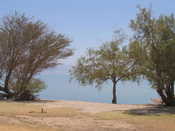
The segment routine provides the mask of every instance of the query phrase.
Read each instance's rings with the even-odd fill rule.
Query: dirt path
[[[88,117],[84,118],[77,118],[59,117],[39,117],[23,116],[17,116],[17,118],[19,118],[24,121],[24,120],[29,123],[32,122],[36,124],[38,123],[39,124],[46,125],[53,128],[61,128],[65,130],[63,131],[71,131],[69,130],[78,131],[92,131],[96,130],[112,131],[121,130],[132,131],[136,128],[132,125],[127,123],[127,122],[120,120],[121,121],[107,120],[99,120]]]
[[[81,112],[96,113],[102,112],[117,111],[125,111],[135,109],[140,109],[153,107],[155,105],[137,105],[121,104],[116,104],[100,103],[90,102],[74,101],[54,101],[50,102],[46,102],[40,103],[35,103],[41,105],[46,108],[59,108],[63,107],[74,108],[80,110]]]

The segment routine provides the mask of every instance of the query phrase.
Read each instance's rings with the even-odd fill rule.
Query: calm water
[[[77,100],[95,102],[100,102],[111,103],[112,97],[112,88],[111,83],[108,83],[104,85],[102,89],[95,88],[92,86],[86,86],[86,87],[79,85],[79,83],[75,81],[69,82],[70,79],[68,75],[58,75],[54,74],[52,75],[40,75],[40,79],[46,82],[47,84],[47,89],[40,93],[40,98],[44,99],[57,100]],[[138,84],[138,83],[130,81],[126,82],[119,83],[118,86],[117,91],[118,103],[121,104],[146,104],[151,103],[151,99],[153,98],[157,98],[158,96],[154,90],[150,88],[149,89],[149,84],[147,81],[143,80],[143,81]]]

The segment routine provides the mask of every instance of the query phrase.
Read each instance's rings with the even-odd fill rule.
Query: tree
[[[137,64],[137,68],[140,72],[139,75],[144,77],[151,82],[153,88],[155,88],[157,92],[160,96],[162,100],[163,103],[167,105],[174,105],[174,89],[175,73],[174,75],[175,69],[175,19],[173,15],[167,16],[162,15],[157,18],[153,17],[152,14],[151,9],[140,8],[136,18],[135,20],[132,20],[130,25],[132,29],[135,33],[133,39],[133,40],[130,45],[130,53],[133,58],[134,59],[138,61]]]
[[[21,87],[21,85],[17,85],[17,83],[15,83],[13,90],[13,91],[15,95],[15,100],[35,100],[37,97],[38,93],[45,89],[46,87],[45,83],[42,81],[38,79],[34,78],[32,79],[31,79],[29,83],[26,85],[24,86],[26,87]],[[23,89],[24,88],[26,89]]]
[[[41,72],[46,69],[53,67],[59,64],[61,60],[67,57],[72,55],[72,49],[67,48],[71,41],[62,34],[58,34],[48,29],[47,25],[40,21],[36,21],[31,18],[29,18],[22,14],[15,13],[14,15],[4,17],[0,26],[0,72],[1,84],[0,91],[5,92],[2,94],[4,97],[11,98],[17,96],[19,100],[19,94],[25,91],[28,86],[35,75]],[[17,88],[20,88],[19,92],[13,91]],[[18,85],[16,88],[12,86]]]
[[[124,42],[125,38],[121,31],[116,31],[116,36],[114,40],[106,43],[96,50],[92,49],[89,49],[86,55],[80,58],[75,66],[74,65],[71,71],[71,75],[82,84],[84,85],[89,84],[94,84],[98,87],[108,80],[112,81],[113,85],[113,96],[112,103],[117,103],[116,90],[117,83],[122,80],[130,79],[129,78],[132,74],[133,76],[134,63],[132,59],[129,59],[128,54],[126,48],[122,48],[120,47],[123,42]]]

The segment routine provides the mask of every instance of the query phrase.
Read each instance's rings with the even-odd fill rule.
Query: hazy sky
[[[136,6],[139,5],[143,7],[152,7],[153,11],[155,15],[175,13],[175,0],[2,0],[0,4],[0,17],[13,13],[15,11],[19,12],[24,13],[29,16],[33,16],[37,19],[41,20],[49,25],[49,27],[57,32],[63,33],[72,39],[71,47],[75,49],[75,55],[64,62],[66,66],[58,68],[51,70],[53,72],[57,72],[62,71],[64,74],[64,70],[63,68],[67,69],[71,65],[72,65],[79,56],[84,53],[87,48],[92,47],[96,47],[100,45],[104,42],[111,39],[113,31],[119,28],[123,28],[127,32],[129,33],[128,24],[131,19],[135,17],[137,10]]]

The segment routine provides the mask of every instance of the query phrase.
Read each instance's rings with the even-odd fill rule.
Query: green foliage
[[[116,81],[121,80],[125,80],[123,79],[129,78],[129,76],[133,62],[128,56],[128,52],[127,52],[125,47],[121,47],[121,45],[123,42],[125,38],[124,35],[121,35],[121,32],[118,32],[119,35],[116,35],[115,39],[113,41],[109,42],[107,42],[100,47],[100,48],[95,50],[93,49],[89,49],[86,55],[80,58],[77,63],[72,69],[71,71],[71,75],[75,77],[81,84],[91,84],[95,83],[98,86],[102,84],[106,81],[108,80],[112,80],[113,82],[114,78]]]
[[[122,46],[121,44],[123,43],[125,39],[125,35],[122,34],[121,31],[116,31],[116,36],[114,40],[110,42],[107,42],[100,47],[100,48],[95,50],[93,49],[89,49],[86,55],[80,58],[75,66],[74,65],[71,71],[71,75],[82,84],[86,85],[87,84],[94,84],[98,87],[108,80],[112,81],[113,85],[113,103],[116,103],[116,98],[115,94],[116,90],[116,85],[118,81],[126,80],[131,78],[132,75],[135,75],[134,66],[135,63],[132,58],[129,57],[129,54],[127,48]]]
[[[168,105],[171,104],[174,98],[174,88],[175,74],[174,76],[175,68],[175,19],[173,15],[168,16],[164,16],[162,15],[157,18],[153,17],[150,9],[140,8],[139,7],[139,12],[135,20],[132,20],[130,26],[133,30],[135,32],[133,40],[130,44],[131,56],[137,61],[137,69],[139,70],[140,76],[144,76],[145,77],[152,83],[152,87],[154,87],[157,91],[161,97],[163,102]]]
[[[33,79],[28,83],[30,84],[23,86],[25,87],[21,87],[21,85],[16,84],[14,88],[13,89],[15,93],[14,98],[16,100],[34,100],[37,96],[37,94],[46,88],[46,86],[44,82],[38,79]]]
[[[28,90],[33,94],[34,94],[41,92],[44,88],[45,90],[46,86],[44,82],[38,79],[32,79],[28,85],[26,86],[26,90]]]
[[[24,88],[24,90],[28,89],[28,86],[34,86],[32,82],[34,77],[39,73],[46,69],[54,67],[61,63],[62,59],[65,59],[73,54],[72,49],[68,48],[71,41],[66,37],[62,34],[51,31],[47,28],[49,27],[41,21],[37,21],[22,14],[15,13],[14,15],[10,16],[10,15],[3,18],[0,27],[0,82],[1,80],[0,87],[0,91],[4,93],[2,95],[8,99],[12,97],[16,91],[13,85],[17,85],[18,88]],[[36,80],[35,83],[36,85]],[[35,88],[38,89],[40,88]]]

